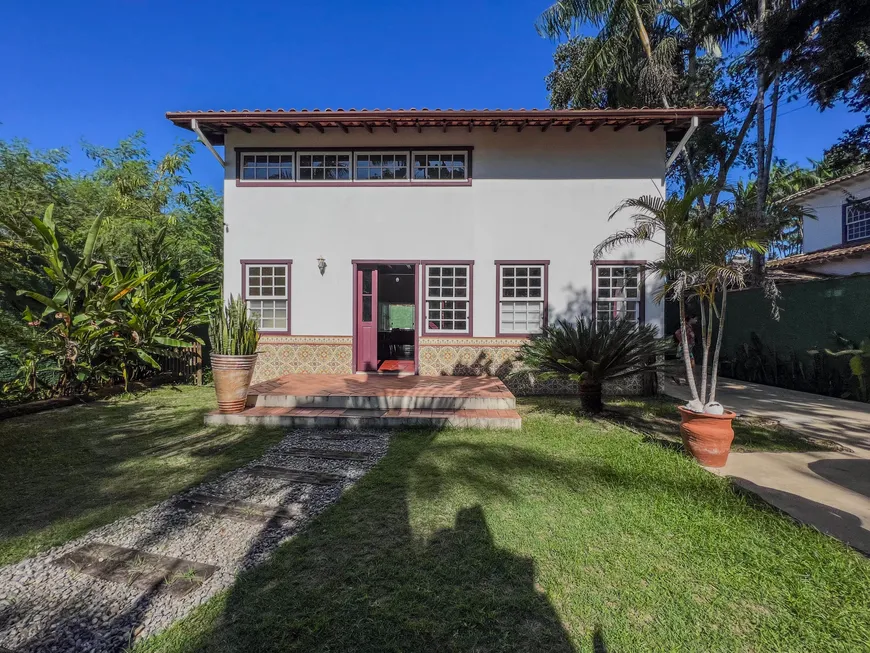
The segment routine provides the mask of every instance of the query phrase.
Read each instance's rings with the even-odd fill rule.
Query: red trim
[[[843,203],[842,208],[842,241],[841,245],[845,247],[864,244],[870,242],[870,237],[847,240],[847,210],[849,205],[856,205],[854,204],[865,205],[870,203],[870,197],[861,199],[851,200]]]
[[[421,276],[424,287],[426,283],[426,267],[432,265],[460,266],[464,265],[469,267],[468,325],[468,333],[451,333],[439,331],[429,331],[427,328],[427,308],[425,304],[425,291],[422,306],[422,335],[426,337],[469,338],[473,338],[474,284],[473,280],[474,274],[474,260],[426,260],[421,262],[422,273]]]
[[[391,146],[385,147],[350,148],[344,147],[308,147],[302,148],[244,147],[235,149],[235,187],[358,187],[362,186],[383,187],[438,187],[471,186],[473,178],[473,146],[434,146],[430,147],[416,146],[403,147]],[[448,180],[442,181],[421,180],[417,181],[410,179],[406,181],[373,181],[353,179],[355,155],[360,152],[408,152],[410,159],[415,151],[425,152],[450,151],[465,152],[467,156],[467,178],[459,181]],[[306,152],[342,152],[349,153],[351,157],[350,172],[352,179],[347,181],[301,181],[293,180],[271,181],[247,181],[241,179],[241,158],[243,154],[250,153],[296,154]],[[293,170],[294,178],[296,174],[296,160],[294,155]],[[409,174],[411,173],[412,161],[408,161]]]
[[[644,260],[591,260],[592,268],[592,290],[591,295],[592,301],[591,308],[592,314],[591,318],[594,323],[597,319],[597,266],[636,266],[640,268],[639,279],[640,288],[639,305],[639,324],[645,324],[646,310],[646,266],[648,262]]]
[[[495,300],[496,338],[516,338],[527,339],[535,334],[503,333],[500,331],[501,277],[501,267],[504,265],[517,266],[543,266],[544,281],[543,286],[542,328],[545,328],[549,322],[549,305],[548,294],[549,260],[496,260],[496,293]]]
[[[292,335],[291,322],[291,301],[292,295],[291,290],[292,286],[291,282],[292,278],[292,259],[244,259],[240,261],[242,270],[242,286],[241,295],[243,301],[247,301],[246,293],[247,285],[247,265],[286,265],[287,273],[287,329],[284,331],[261,331],[259,335],[268,336],[283,336]]]
[[[358,373],[357,364],[357,344],[358,340],[357,327],[358,304],[357,299],[357,289],[358,277],[357,273],[359,266],[402,265],[413,265],[415,278],[415,341],[414,360],[415,374],[419,374],[419,340],[420,336],[419,317],[419,285],[420,281],[419,260],[404,260],[372,259],[366,260],[352,259],[353,280],[352,284],[353,296],[352,363],[352,369],[354,373]]]

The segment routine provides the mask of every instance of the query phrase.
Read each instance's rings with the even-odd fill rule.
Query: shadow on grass
[[[422,464],[420,455],[438,448],[432,433],[420,432],[395,437],[387,456],[335,505],[263,565],[241,576],[217,609],[197,626],[197,615],[176,634],[171,630],[154,643],[144,642],[144,650],[177,651],[511,651],[522,650],[567,653],[575,650],[546,596],[535,587],[535,562],[495,546],[481,505],[459,509],[453,525],[425,538],[413,534],[408,507],[414,479],[426,479],[423,486],[413,485],[413,495],[438,493],[455,480]],[[509,463],[506,452],[496,467],[540,468],[541,460],[519,459]],[[470,486],[504,494],[507,488],[471,475]]]
[[[261,454],[266,447],[280,439],[280,430],[269,428],[206,427],[202,418],[213,406],[213,388],[163,388],[129,399],[100,402],[4,420],[0,437],[0,446],[4,452],[0,470],[4,486],[0,499],[0,563],[13,562],[46,547],[59,544],[113,520],[159,502],[184,489],[240,465]]]
[[[581,412],[579,398],[567,396],[554,397],[525,397],[520,400],[528,411],[542,412],[579,417],[589,420],[604,420],[642,432],[645,441],[683,452],[679,431],[680,417],[676,409],[679,402],[668,397],[605,397],[605,411],[596,417]],[[732,450],[740,452],[761,451],[786,452],[823,451],[841,451],[845,449],[831,441],[803,435],[784,427],[773,421],[755,417],[742,416],[734,419],[733,426],[735,435]]]

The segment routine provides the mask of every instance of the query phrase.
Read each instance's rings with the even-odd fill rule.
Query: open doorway
[[[396,262],[392,263],[357,263],[356,268],[356,320],[355,331],[356,371],[386,373],[415,373],[417,348],[416,301],[416,277],[417,263]]]

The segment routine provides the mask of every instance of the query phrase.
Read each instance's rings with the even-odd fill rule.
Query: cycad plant
[[[599,413],[602,409],[601,387],[604,381],[616,379],[657,368],[663,364],[663,357],[668,348],[668,343],[658,338],[655,326],[646,324],[639,325],[630,319],[611,322],[597,322],[581,317],[575,321],[559,320],[542,334],[534,337],[520,348],[519,358],[523,367],[517,374],[532,374],[538,379],[564,378],[579,382],[581,400],[584,410]]]
[[[758,232],[749,224],[736,218],[730,207],[723,205],[713,212],[699,208],[702,199],[714,190],[713,182],[702,182],[688,188],[682,196],[677,195],[666,198],[650,196],[623,200],[610,215],[610,219],[624,211],[632,211],[632,226],[613,234],[595,248],[595,258],[622,246],[653,243],[663,247],[664,257],[648,264],[648,268],[664,281],[655,298],[658,302],[665,298],[678,302],[682,333],[687,333],[686,300],[696,297],[699,303],[703,353],[700,389],[695,382],[688,347],[681,348],[692,398],[689,407],[696,412],[721,412],[721,407],[715,401],[719,362],[724,328],[728,291],[745,287],[751,271],[745,252],[754,251],[765,253],[764,241],[766,234]],[[718,331],[710,370],[710,356],[714,331]]]
[[[210,314],[209,325],[209,336],[213,354],[236,356],[248,356],[256,353],[259,337],[257,322],[248,313],[246,302],[241,298],[234,298],[230,296],[228,303],[224,306]]]

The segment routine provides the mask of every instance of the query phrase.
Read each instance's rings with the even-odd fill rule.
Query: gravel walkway
[[[293,431],[256,461],[142,512],[96,530],[83,537],[16,564],[0,568],[0,651],[122,651],[137,639],[159,632],[231,584],[239,572],[263,562],[280,544],[295,535],[313,517],[335,501],[386,453],[390,436],[383,432],[337,431],[323,432]],[[139,550],[143,555],[78,567],[75,563],[57,564],[89,544],[89,550],[111,550],[94,543]],[[143,554],[154,554],[217,567],[205,580],[181,565],[172,570],[145,568],[159,558]],[[324,473],[324,484],[294,482],[257,472],[261,466]],[[365,454],[365,460],[345,459],[334,460],[306,456],[303,449],[336,450]],[[190,509],[204,497],[213,497],[222,515]],[[95,568],[110,569],[113,580],[104,580],[93,575]],[[159,579],[147,588],[149,578]],[[268,519],[275,509],[284,509]],[[117,582],[126,575],[128,582]]]

